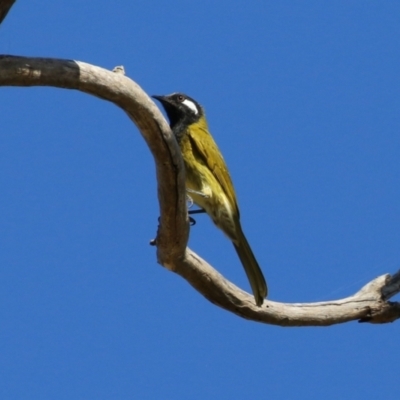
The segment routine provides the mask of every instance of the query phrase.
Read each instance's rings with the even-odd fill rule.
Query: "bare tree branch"
[[[186,196],[184,188],[184,170],[179,148],[166,121],[155,104],[139,86],[122,74],[112,72],[84,63],[67,60],[16,57],[10,56],[0,56],[0,86],[49,86],[79,90],[112,102],[126,112],[139,129],[147,143],[156,161],[156,166],[158,185],[158,193],[160,200],[160,231],[157,239],[160,262],[168,268],[174,269],[170,260],[183,253],[186,246],[188,235],[188,224],[186,212]]]
[[[252,296],[237,287],[226,279],[186,246],[189,232],[186,204],[183,161],[177,144],[163,116],[152,101],[137,84],[122,74],[109,71],[79,61],[0,56],[0,86],[51,86],[82,91],[112,102],[125,111],[139,129],[153,155],[156,165],[160,211],[160,224],[156,241],[158,262],[170,270],[182,276],[199,292],[211,302],[246,319],[281,326],[326,326],[356,320],[362,322],[379,323],[392,322],[400,317],[400,304],[387,301],[400,291],[400,271],[392,276],[384,275],[373,280],[352,296],[343,299],[327,302],[288,304],[265,300],[263,307],[257,307]]]
[[[3,20],[4,20],[11,8],[15,2],[15,0],[1,0],[0,5],[0,24],[1,24]]]

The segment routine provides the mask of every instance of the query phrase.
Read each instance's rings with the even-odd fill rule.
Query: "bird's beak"
[[[163,104],[167,102],[167,98],[166,96],[156,95],[152,95],[151,97],[158,100],[159,101]]]

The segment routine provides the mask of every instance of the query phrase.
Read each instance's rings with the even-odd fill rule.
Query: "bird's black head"
[[[158,95],[151,96],[161,102],[169,119],[171,128],[177,138],[180,138],[188,126],[196,122],[204,116],[204,110],[195,100],[184,94],[180,93],[172,93],[174,94],[163,96],[156,96]]]

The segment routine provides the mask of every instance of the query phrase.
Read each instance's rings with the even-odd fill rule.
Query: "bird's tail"
[[[249,245],[245,236],[240,227],[238,227],[237,232],[237,240],[234,241],[233,244],[238,255],[244,268],[252,289],[255,299],[257,306],[261,306],[268,292],[267,285],[265,279],[256,259]]]

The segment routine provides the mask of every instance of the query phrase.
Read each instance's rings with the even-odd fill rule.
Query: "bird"
[[[204,109],[199,103],[192,98],[182,93],[173,93],[169,95],[157,95],[151,96],[161,103],[166,113],[170,123],[170,127],[180,148],[184,162],[186,177],[186,189],[193,202],[207,213],[218,228],[231,240],[246,273],[254,296],[256,305],[261,306],[268,292],[266,282],[263,273],[243,232],[240,222],[240,215],[234,187],[227,166],[221,153],[209,130]]]

